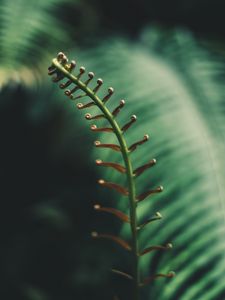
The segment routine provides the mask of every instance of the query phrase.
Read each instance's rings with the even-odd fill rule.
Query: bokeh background
[[[156,166],[138,179],[138,192],[162,184],[165,189],[164,194],[143,202],[138,211],[140,222],[160,210],[164,219],[149,226],[140,234],[140,247],[171,242],[175,245],[172,251],[147,254],[141,261],[142,277],[162,272],[175,271],[177,275],[174,279],[159,279],[143,290],[141,299],[168,300],[225,300],[225,294],[225,215],[225,166],[224,162],[225,138],[225,35],[224,0],[157,0],[123,1],[81,0],[0,0],[0,165],[1,200],[0,219],[0,300],[63,300],[112,299],[116,293],[121,300],[130,300],[130,287],[126,280],[112,276],[108,270],[112,267],[117,267],[124,271],[130,272],[130,257],[121,249],[109,242],[92,242],[89,233],[93,230],[121,235],[128,239],[128,228],[109,216],[96,214],[93,210],[93,204],[97,202],[127,210],[127,200],[97,186],[96,182],[101,177],[123,183],[124,179],[115,172],[101,169],[95,166],[94,158],[119,161],[120,157],[108,151],[94,149],[93,141],[98,138],[111,141],[112,137],[108,135],[98,137],[91,132],[82,112],[77,111],[74,103],[67,99],[47,75],[47,67],[59,51],[64,51],[69,57],[104,79],[106,86],[113,86],[116,92],[110,104],[113,109],[121,98],[127,99],[127,106],[118,118],[122,125],[133,112],[138,116],[138,123],[126,134],[129,142],[138,140],[146,133],[150,133],[151,141],[134,153],[133,162],[136,167],[155,157],[159,160]]]

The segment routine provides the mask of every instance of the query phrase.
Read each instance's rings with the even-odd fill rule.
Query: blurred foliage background
[[[107,270],[114,265],[129,272],[130,263],[126,253],[110,243],[90,241],[90,232],[95,229],[100,231],[121,234],[126,238],[128,229],[112,218],[94,213],[92,208],[94,203],[99,202],[127,210],[127,200],[99,188],[95,182],[101,176],[122,183],[123,179],[113,172],[98,169],[93,162],[97,158],[112,159],[112,153],[93,149],[92,143],[97,137],[90,133],[82,113],[76,112],[74,102],[68,101],[46,75],[51,59],[61,50],[104,79],[107,85],[115,88],[116,94],[110,104],[113,108],[121,98],[127,99],[127,106],[119,118],[122,125],[133,112],[138,116],[138,123],[127,135],[128,141],[135,141],[148,132],[153,139],[133,156],[133,165],[138,166],[155,156],[160,163],[137,181],[140,192],[148,187],[163,184],[165,191],[162,196],[146,202],[139,208],[139,219],[143,220],[158,211],[164,216],[163,220],[146,228],[140,236],[140,246],[173,242],[174,248],[171,252],[147,254],[141,262],[143,276],[173,270],[177,273],[176,279],[168,280],[159,280],[143,290],[142,299],[179,300],[224,300],[225,246],[224,230],[225,226],[225,166],[224,162],[225,130],[225,42],[224,0],[121,1],[79,0],[0,0],[0,123],[1,138],[0,157],[1,197],[0,298],[6,300],[33,300],[112,299],[116,292],[122,300],[129,299],[129,286],[126,281],[113,277]],[[99,138],[108,140],[112,137],[103,136]]]

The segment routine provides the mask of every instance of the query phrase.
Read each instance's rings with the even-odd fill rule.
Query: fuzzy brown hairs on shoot
[[[120,237],[109,234],[104,234],[93,231],[91,235],[94,239],[107,239],[117,244],[132,254],[132,275],[120,270],[112,269],[112,272],[127,279],[131,282],[132,294],[132,300],[140,300],[140,288],[150,284],[153,280],[164,277],[169,278],[174,277],[175,273],[171,271],[167,274],[155,274],[145,278],[141,278],[139,263],[140,257],[154,251],[169,250],[173,247],[171,243],[164,245],[151,245],[144,249],[140,249],[138,242],[138,233],[146,226],[162,218],[161,214],[158,212],[152,217],[141,223],[138,222],[137,213],[139,202],[143,201],[147,198],[163,191],[163,187],[161,186],[145,191],[139,195],[136,194],[136,187],[135,178],[137,177],[156,164],[156,160],[152,159],[144,165],[134,169],[131,161],[130,154],[149,140],[149,136],[146,134],[139,140],[128,146],[124,136],[124,132],[129,130],[135,123],[137,119],[136,115],[132,115],[125,125],[120,126],[116,120],[116,118],[125,105],[125,101],[121,99],[117,106],[112,112],[108,109],[106,104],[114,94],[114,90],[111,86],[102,100],[97,94],[103,84],[103,79],[97,79],[96,86],[92,89],[87,86],[94,81],[95,75],[93,72],[89,72],[86,79],[82,81],[86,71],[84,67],[80,67],[76,75],[73,73],[76,68],[76,61],[70,62],[64,53],[60,52],[52,61],[51,65],[48,69],[48,74],[52,76],[52,81],[56,83],[60,82],[59,87],[64,90],[67,97],[72,100],[80,99],[85,97],[91,99],[86,103],[77,103],[77,109],[90,109],[97,106],[101,113],[97,115],[86,113],[85,118],[88,120],[93,120],[97,121],[103,118],[108,121],[109,126],[100,128],[95,125],[90,126],[93,132],[109,132],[115,134],[118,144],[110,144],[96,140],[94,144],[97,148],[104,148],[121,153],[123,161],[123,165],[113,162],[105,162],[100,159],[96,160],[96,165],[111,168],[126,176],[126,187],[101,179],[97,182],[102,186],[111,189],[125,196],[129,199],[129,216],[121,211],[111,207],[103,207],[97,203],[93,206],[96,211],[111,214],[125,223],[129,224],[131,231],[131,241],[126,241]],[[119,299],[116,295],[114,299]]]

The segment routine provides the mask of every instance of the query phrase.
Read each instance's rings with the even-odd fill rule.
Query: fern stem
[[[81,81],[76,77],[69,72],[59,63],[57,59],[53,59],[52,64],[59,70],[69,79],[75,84],[89,96],[103,113],[113,129],[121,148],[121,151],[126,169],[127,181],[129,194],[130,214],[130,219],[132,239],[133,266],[133,276],[134,280],[133,291],[133,300],[139,300],[139,286],[140,282],[139,273],[139,257],[138,253],[139,251],[138,247],[137,226],[137,211],[136,192],[132,164],[130,159],[128,147],[126,142],[123,136],[123,132],[121,131],[120,127],[112,114],[97,95]]]

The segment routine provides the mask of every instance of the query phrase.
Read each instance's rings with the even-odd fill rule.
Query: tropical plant
[[[142,229],[154,221],[161,219],[161,215],[158,211],[153,217],[147,219],[142,223],[138,222],[137,213],[139,204],[147,198],[163,191],[163,186],[145,191],[138,195],[136,189],[135,179],[141,175],[147,170],[156,164],[156,159],[149,160],[145,164],[134,169],[132,163],[131,156],[133,152],[143,144],[148,141],[149,137],[146,133],[143,138],[129,146],[128,145],[124,136],[126,131],[136,122],[137,118],[135,115],[132,115],[129,122],[122,126],[119,125],[116,118],[126,103],[122,99],[118,105],[111,113],[106,104],[110,99],[115,91],[112,87],[108,88],[108,92],[101,100],[98,96],[97,93],[103,84],[103,79],[97,79],[97,84],[93,89],[88,86],[92,81],[95,76],[93,72],[89,72],[86,80],[84,82],[81,78],[85,72],[85,68],[81,66],[78,75],[74,76],[72,73],[76,66],[75,60],[69,63],[67,57],[61,51],[55,60],[53,59],[52,64],[49,68],[49,75],[53,75],[53,82],[60,82],[59,87],[64,90],[66,88],[65,93],[71,100],[75,100],[87,97],[92,101],[85,104],[80,103],[76,104],[79,109],[87,109],[97,105],[102,114],[92,115],[88,113],[84,116],[88,120],[94,120],[105,119],[109,123],[110,127],[98,127],[92,124],[91,131],[98,132],[113,133],[116,137],[118,144],[96,141],[94,145],[98,148],[110,149],[121,154],[123,159],[123,165],[113,162],[105,162],[99,159],[95,161],[97,165],[107,167],[113,169],[122,174],[126,174],[126,187],[113,182],[109,182],[102,179],[98,181],[100,185],[107,187],[129,198],[129,216],[120,210],[109,207],[104,207],[95,203],[94,208],[98,211],[109,213],[113,215],[125,223],[130,223],[131,243],[128,242],[121,238],[111,234],[92,232],[92,238],[102,238],[112,240],[126,250],[132,252],[132,260],[133,270],[132,275],[116,269],[112,269],[113,272],[122,276],[132,281],[133,299],[138,300],[140,288],[149,284],[155,279],[162,277],[172,278],[174,275],[173,271],[166,274],[159,274],[153,275],[144,279],[140,277],[139,263],[140,257],[157,250],[167,250],[172,248],[172,244],[168,242],[165,246],[157,245],[153,245],[149,246],[144,249],[140,249],[138,243],[138,236]],[[66,83],[61,81],[66,78]]]
[[[125,136],[129,145],[147,131],[151,140],[132,154],[134,169],[154,157],[158,160],[157,166],[137,178],[138,193],[161,182],[165,189],[161,196],[139,204],[138,215],[140,223],[159,210],[164,218],[143,228],[139,238],[140,248],[148,247],[150,243],[165,245],[172,241],[174,246],[173,251],[150,253],[140,258],[140,266],[144,277],[161,272],[167,274],[172,268],[178,275],[171,280],[163,278],[142,289],[141,299],[180,300],[220,300],[225,298],[225,290],[223,282],[225,265],[224,250],[224,126],[224,67],[225,63],[223,42],[218,33],[222,17],[221,1],[214,1],[211,5],[197,1],[165,4],[153,1],[138,3],[138,10],[127,9],[128,1],[108,10],[108,3],[101,1],[80,1],[54,0],[50,1],[0,0],[0,35],[1,149],[1,244],[1,273],[2,283],[0,295],[3,299],[33,300],[40,299],[89,299],[93,294],[100,300],[109,299],[112,295],[112,281],[101,267],[116,264],[129,273],[130,267],[122,250],[112,260],[111,253],[116,248],[106,247],[103,253],[101,242],[91,244],[87,238],[89,230],[96,224],[96,231],[102,231],[102,223],[105,231],[118,232],[125,240],[129,238],[129,224],[125,224],[120,231],[120,223],[102,214],[101,219],[89,210],[93,202],[106,206],[105,199],[127,215],[128,209],[127,202],[116,194],[98,190],[94,181],[100,175],[121,185],[125,184],[125,178],[107,168],[98,168],[98,176],[88,167],[92,158],[122,163],[119,154],[94,148],[92,153],[85,140],[94,138],[86,130],[78,114],[74,113],[74,102],[62,102],[62,96],[46,79],[46,67],[51,54],[62,48],[75,57],[90,70],[96,70],[101,77],[115,88],[118,99],[127,99],[126,106],[117,117],[119,124],[124,124],[135,111],[138,117],[137,122]],[[191,11],[200,18],[200,10],[208,11],[209,17],[198,21],[205,36],[204,40],[184,28],[169,30],[158,26],[148,28],[140,35],[143,25],[157,19],[163,21],[188,17],[186,21],[196,30],[196,19],[192,21]],[[115,290],[121,292],[121,299],[128,298],[125,280],[121,277]],[[113,136],[98,132],[96,139],[103,141],[106,137],[109,143],[115,143]],[[97,7],[97,30],[93,29],[92,13]],[[216,10],[221,11],[221,17],[210,23]],[[116,98],[107,104],[111,112],[116,106]],[[27,85],[20,87],[24,83],[36,83],[35,88]],[[215,41],[209,40],[209,35],[214,32]],[[13,81],[15,89],[9,89]],[[104,94],[99,91],[98,95],[103,98]],[[88,34],[83,34],[83,26]],[[225,27],[221,26],[221,33]]]
[[[172,239],[175,246],[175,255],[169,253],[162,256],[158,253],[147,254],[141,261],[141,266],[146,276],[151,269],[153,273],[159,269],[168,272],[168,268],[173,267],[178,274],[173,280],[165,283],[157,281],[152,288],[147,289],[144,294],[155,299],[221,299],[224,295],[223,283],[215,279],[223,276],[224,257],[221,250],[224,244],[220,234],[224,231],[223,216],[223,185],[221,181],[224,175],[224,170],[221,158],[224,148],[224,141],[223,102],[224,93],[223,84],[224,72],[222,66],[224,62],[223,57],[199,45],[189,32],[177,31],[164,33],[155,29],[147,30],[142,36],[141,43],[131,50],[129,42],[110,40],[97,49],[93,49],[80,53],[81,59],[87,61],[88,67],[98,69],[102,75],[118,89],[123,90],[123,94],[119,93],[118,97],[129,99],[138,115],[141,115],[142,121],[129,132],[128,141],[130,142],[137,137],[137,132],[145,130],[151,124],[154,140],[151,144],[151,157],[158,157],[162,167],[154,170],[154,176],[151,176],[151,182],[154,186],[161,180],[167,188],[166,196],[162,197],[162,201],[149,201],[143,202],[138,213],[139,218],[143,221],[149,217],[149,212],[161,210],[166,217],[163,227],[160,223],[155,223],[145,229],[140,236],[140,247],[148,247],[150,239],[155,245],[162,241],[164,245]],[[141,156],[135,152],[133,158],[135,167],[145,163],[149,156],[149,151],[147,147],[145,152]],[[121,123],[130,116],[133,108],[128,106],[119,117]],[[147,188],[148,177],[144,175],[138,180],[138,186],[142,189]],[[105,174],[115,181],[123,182],[116,174],[109,171]],[[126,211],[127,207],[124,201],[116,202],[117,208]],[[102,160],[113,160],[112,154],[102,153]],[[125,225],[121,233],[125,238],[130,235]],[[113,137],[108,137],[108,143],[115,143]],[[212,266],[210,272],[205,272],[208,265]],[[210,291],[206,291],[209,284],[213,286]],[[112,66],[109,73],[106,66]],[[109,103],[111,109],[116,104]],[[198,277],[198,284],[193,283]],[[123,78],[120,74],[127,74]],[[118,163],[119,158],[115,156]],[[92,58],[102,58],[97,60]]]

